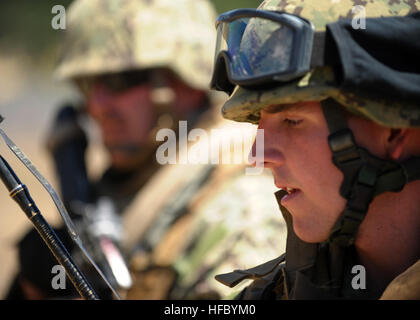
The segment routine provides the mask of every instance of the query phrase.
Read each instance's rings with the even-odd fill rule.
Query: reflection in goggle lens
[[[271,73],[284,71],[288,68],[290,63],[293,40],[293,31],[289,28],[276,22],[259,18],[253,18],[251,19],[239,19],[229,23],[229,29],[227,37],[228,51],[231,58],[231,67],[234,75],[238,77],[252,76],[260,76]]]

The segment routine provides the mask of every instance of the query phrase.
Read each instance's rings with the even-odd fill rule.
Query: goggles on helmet
[[[311,69],[312,51],[315,33],[314,28],[311,22],[298,16],[283,12],[251,9],[238,9],[221,14],[216,21],[217,35],[214,70],[211,85],[212,89],[231,93],[236,85],[247,87],[257,87],[264,84],[271,83],[286,82],[302,76]]]

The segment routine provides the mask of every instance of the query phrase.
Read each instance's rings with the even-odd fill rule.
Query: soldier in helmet
[[[66,105],[59,109],[48,140],[47,145],[53,156],[59,178],[63,200],[72,218],[77,219],[87,211],[78,203],[94,204],[104,199],[110,200],[114,212],[121,213],[160,166],[155,160],[156,142],[156,131],[161,127],[175,128],[180,120],[186,120],[192,128],[200,116],[211,108],[208,86],[212,63],[211,45],[214,41],[213,22],[215,18],[215,10],[207,1],[184,1],[175,5],[169,1],[159,0],[153,1],[82,0],[73,2],[67,13],[67,26],[62,51],[55,74],[59,80],[70,80],[79,88],[84,100],[80,105]],[[38,264],[40,270],[34,272],[35,265],[32,261],[34,257],[33,242],[39,242],[40,250],[45,248],[32,231],[20,242],[21,283],[28,283],[27,278],[48,296],[69,294],[66,290],[59,291],[51,289],[51,268],[48,264],[57,264],[51,257],[46,265]],[[103,144],[109,158],[109,167],[96,182],[88,178],[89,165],[84,163],[88,135],[83,128],[84,119],[95,121],[101,132]],[[63,239],[68,239],[65,231],[57,230]],[[29,284],[22,287],[33,293]],[[113,216],[114,225],[121,223]],[[49,259],[50,253],[45,249],[44,253]],[[114,238],[121,237],[114,231]]]
[[[112,0],[78,0],[73,3],[68,11],[66,39],[56,75],[76,84],[85,98],[81,107],[67,106],[59,111],[48,144],[54,158],[65,205],[76,222],[81,221],[81,232],[94,226],[104,216],[92,214],[91,206],[118,213],[104,222],[112,222],[114,227],[105,233],[123,250],[133,278],[130,285],[123,287],[129,299],[202,298],[220,298],[226,294],[225,288],[214,281],[214,275],[234,268],[247,267],[277,255],[271,244],[284,242],[277,230],[284,224],[275,215],[275,202],[261,198],[273,189],[267,185],[267,175],[256,176],[252,185],[243,185],[243,168],[217,168],[211,164],[162,167],[156,160],[157,143],[156,135],[162,127],[178,133],[179,120],[187,121],[188,129],[197,128],[209,129],[220,125],[219,115],[213,112],[208,89],[211,75],[214,40],[214,8],[205,0],[168,1],[164,0],[142,1]],[[56,263],[34,233],[29,233],[20,244],[21,269],[10,298],[20,296],[39,299],[72,295],[71,290],[52,290],[51,285],[51,267]],[[96,121],[101,130],[103,143],[109,155],[110,165],[98,181],[91,181],[88,177],[84,156],[87,143],[81,119],[87,116]],[[67,246],[73,248],[64,231],[60,229],[59,234]],[[258,254],[249,249],[257,243],[266,248]],[[231,221],[227,224],[221,214],[226,211],[231,211]],[[258,204],[251,206],[238,195],[256,200]],[[258,232],[257,224],[266,224],[264,235]],[[94,218],[88,226],[82,224],[86,216]],[[265,217],[255,221],[254,211]],[[100,297],[109,297],[105,287]],[[98,278],[94,285],[95,289],[102,282]],[[88,272],[89,279],[95,279],[92,272]],[[267,226],[273,230],[267,233]]]
[[[420,202],[417,196],[420,190],[420,117],[418,101],[420,94],[418,59],[419,48],[414,44],[420,28],[419,2],[404,3],[388,1],[364,2],[362,8],[357,1],[291,1],[265,0],[257,10],[239,9],[220,15],[217,21],[218,37],[212,87],[230,94],[222,110],[224,117],[236,121],[258,123],[260,129],[264,129],[264,156],[256,160],[271,170],[278,190],[276,196],[288,227],[286,254],[254,268],[218,275],[217,280],[231,287],[248,278],[256,279],[251,286],[241,292],[239,299],[411,299],[420,299]],[[353,15],[360,9],[365,13],[364,28],[360,28],[360,16]]]

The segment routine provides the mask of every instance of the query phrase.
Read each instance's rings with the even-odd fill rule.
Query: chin
[[[305,242],[310,243],[320,243],[328,239],[329,235],[329,233],[321,232],[319,229],[305,223],[301,224],[297,221],[293,221],[293,229],[298,238]]]
[[[132,158],[132,157],[127,156],[123,155],[115,155],[111,157],[111,159],[112,167],[117,169],[120,170],[131,170],[135,168],[136,167]]]

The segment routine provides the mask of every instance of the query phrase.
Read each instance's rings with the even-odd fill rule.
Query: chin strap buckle
[[[334,133],[330,134],[328,138],[328,143],[333,154],[333,162],[341,169],[350,164],[352,166],[356,165],[360,166],[361,162],[361,157],[358,149],[355,143],[353,134],[350,129],[346,128]]]

